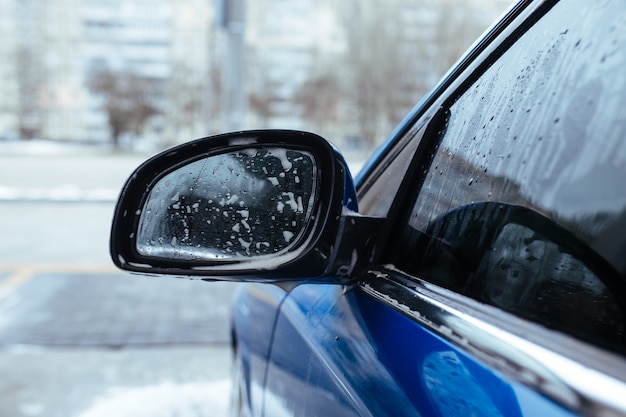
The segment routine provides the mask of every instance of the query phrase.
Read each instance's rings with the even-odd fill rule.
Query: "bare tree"
[[[435,25],[436,59],[432,64],[440,76],[454,64],[486,28],[491,22],[492,17],[480,5],[468,0],[438,0],[437,5],[437,19]]]
[[[211,81],[212,73],[207,74],[197,71],[188,63],[177,61],[172,64],[172,73],[168,81],[168,109],[166,113],[167,125],[168,130],[161,145],[165,148],[183,140],[208,135],[209,126],[215,117],[214,113],[210,107],[210,100],[215,98],[215,93],[209,95],[209,90],[213,85]]]
[[[115,148],[119,148],[119,140],[122,134],[127,133],[141,134],[146,123],[150,118],[160,112],[154,100],[156,86],[154,81],[139,76],[130,72],[114,72],[107,70],[102,70],[94,73],[89,81],[89,86],[92,91],[104,97],[104,106],[108,115],[108,121],[111,132],[112,143]]]
[[[485,28],[491,18],[485,15],[485,6],[469,0],[345,0],[338,8],[347,43],[346,64],[347,71],[345,83],[346,95],[352,102],[359,135],[365,140],[368,146],[374,146],[390,128],[397,124],[427,91],[462,54]]]
[[[347,2],[340,12],[345,30],[347,46],[346,61],[347,75],[345,84],[347,88],[346,92],[354,104],[359,134],[370,148],[375,146],[381,137],[382,133],[389,130],[389,126],[398,123],[410,106],[410,102],[415,101],[414,96],[420,88],[420,83],[416,76],[415,66],[419,56],[419,46],[407,53],[407,43],[410,39],[405,30],[401,0],[363,0]]]
[[[18,115],[20,135],[21,139],[31,139],[41,134],[41,126],[39,102],[39,89],[42,78],[40,59],[31,47],[21,46],[17,52],[18,75],[17,77],[19,96],[19,102]]]
[[[223,121],[222,108],[223,97],[224,91],[222,83],[222,68],[218,58],[214,58],[211,62],[209,70],[208,83],[209,81],[208,91],[211,97],[208,101],[207,109],[208,113],[207,115],[211,120],[210,128],[212,132],[217,132],[220,125]]]
[[[251,91],[248,95],[248,103],[251,111],[259,117],[261,127],[267,127],[269,121],[274,115],[274,104],[278,99],[277,91],[278,89],[279,83],[271,78],[265,69],[261,67],[255,76],[254,83],[251,83],[250,87]]]
[[[303,115],[303,119],[309,123],[314,130],[319,131],[325,131],[329,126],[333,126],[338,123],[339,113],[339,104],[341,99],[340,86],[340,81],[336,75],[329,71],[312,73],[296,92],[294,96],[294,102],[302,107]]]

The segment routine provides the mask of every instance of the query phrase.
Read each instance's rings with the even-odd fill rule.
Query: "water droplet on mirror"
[[[249,242],[244,241],[242,238],[239,238],[238,240],[242,247],[243,247],[248,251],[250,247],[252,242],[251,241]]]
[[[294,234],[292,232],[288,231],[283,231],[283,236],[286,242],[289,243],[290,241],[294,236]]]

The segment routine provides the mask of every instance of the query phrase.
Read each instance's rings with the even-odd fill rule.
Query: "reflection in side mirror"
[[[247,258],[277,253],[287,249],[299,240],[311,215],[317,188],[316,180],[318,168],[312,155],[305,151],[274,148],[253,147],[228,153],[209,156],[179,167],[159,180],[149,194],[140,215],[135,248],[140,255],[165,259],[209,261]]]

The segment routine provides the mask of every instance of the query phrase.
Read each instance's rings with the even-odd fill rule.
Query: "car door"
[[[491,42],[479,46],[407,120],[392,143],[358,181],[360,210],[363,215],[387,218],[390,225],[383,252],[347,286],[303,284],[290,291],[281,305],[270,353],[264,397],[265,415],[327,416],[400,415],[444,416],[591,415],[606,412],[626,413],[620,401],[624,392],[624,248],[623,226],[626,217],[624,129],[626,42],[620,27],[625,15],[623,3],[617,1],[592,4],[582,0],[563,0],[514,9],[507,19],[513,22],[491,34]]]

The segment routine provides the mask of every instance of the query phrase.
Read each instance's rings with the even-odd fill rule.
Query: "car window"
[[[358,190],[359,206],[359,214],[375,217],[396,217],[389,212],[395,199],[403,199],[407,187],[402,185],[411,179],[411,173],[412,161],[419,158],[434,140],[438,139],[447,120],[448,112],[441,108],[437,108],[436,110],[421,117],[400,137],[398,141],[390,145],[389,151],[381,161],[377,163],[373,173],[369,175]]]
[[[376,172],[368,178],[359,191],[359,211],[361,214],[375,217],[386,217],[406,172],[410,165],[411,159],[417,148],[421,137],[424,132],[424,128],[423,123],[411,128],[392,149],[378,166]]]
[[[626,273],[626,115],[626,87],[623,72],[626,65],[626,34],[622,29],[625,7],[622,1],[590,2],[583,0],[567,0],[557,4],[450,104],[447,131],[423,163],[427,170],[425,176],[416,180],[414,204],[404,223],[397,265],[410,273],[522,316],[597,344],[624,352],[624,277]]]

